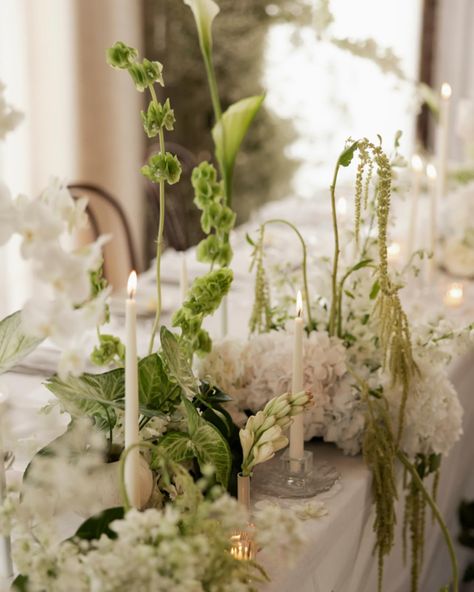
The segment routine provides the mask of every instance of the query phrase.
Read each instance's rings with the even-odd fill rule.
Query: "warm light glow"
[[[302,295],[300,290],[298,290],[296,301],[296,313],[297,317],[302,317],[303,305]]]
[[[431,163],[429,163],[426,168],[426,173],[429,179],[431,180],[435,180],[437,177],[437,171],[435,166]]]
[[[459,306],[463,303],[464,297],[464,289],[463,284],[459,283],[452,283],[449,287],[447,291],[445,296],[444,301],[446,305],[456,307],[454,306]]]
[[[136,271],[133,270],[130,274],[128,279],[127,288],[128,296],[130,299],[134,299],[136,293],[137,287],[137,275]]]
[[[235,559],[240,560],[254,560],[256,555],[255,550],[255,544],[251,538],[249,537],[247,533],[241,532],[243,533],[232,535],[230,538],[231,542],[230,553]]]
[[[396,261],[399,257],[401,252],[401,246],[398,242],[394,242],[389,245],[387,249],[388,259],[392,261]]]
[[[421,157],[417,154],[413,154],[411,161],[412,169],[416,172],[421,172],[423,169],[423,161]]]
[[[337,213],[343,216],[347,215],[347,202],[346,198],[342,197],[340,197],[337,201],[336,205],[336,209]]]
[[[451,86],[446,82],[442,84],[441,89],[441,97],[444,99],[448,99],[451,97],[452,91]]]

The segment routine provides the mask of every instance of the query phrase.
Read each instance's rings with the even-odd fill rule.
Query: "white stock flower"
[[[66,224],[69,232],[85,227],[87,223],[86,207],[88,202],[87,198],[82,198],[75,200],[68,189],[64,181],[56,177],[51,178],[47,187],[41,195],[41,200],[48,205],[51,210],[57,213]]]

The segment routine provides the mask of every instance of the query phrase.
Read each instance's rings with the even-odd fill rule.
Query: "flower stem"
[[[458,592],[459,586],[459,579],[457,558],[456,557],[452,540],[450,534],[438,508],[436,503],[426,489],[415,467],[410,462],[404,453],[400,450],[397,451],[397,456],[400,461],[410,473],[413,480],[429,505],[442,531],[447,545],[451,563],[453,592]]]
[[[275,223],[284,224],[291,228],[295,232],[299,239],[302,247],[303,257],[302,263],[303,283],[304,293],[309,327],[311,331],[313,327],[313,322],[311,312],[309,293],[308,281],[307,272],[307,249],[306,244],[303,237],[297,227],[291,223],[286,220],[282,219],[272,219],[265,222],[262,226],[263,227],[268,224]]]
[[[163,243],[164,226],[165,216],[165,180],[159,181],[159,224],[156,251],[156,277],[157,299],[156,311],[151,334],[148,352],[149,355],[153,353],[155,339],[160,323],[162,304],[161,279],[161,258]],[[159,129],[159,136],[160,152],[163,156],[165,153],[165,146],[164,133],[162,128]],[[150,91],[153,101],[158,108],[158,103],[154,87],[151,84]]]
[[[339,172],[340,164],[338,159],[335,169],[332,183],[330,187],[331,199],[332,219],[335,245],[334,248],[334,255],[332,277],[332,298],[331,305],[328,328],[328,332],[330,336],[334,336],[336,332],[337,304],[338,300],[337,293],[337,280],[339,256],[340,252],[336,205],[335,194],[338,172]]]

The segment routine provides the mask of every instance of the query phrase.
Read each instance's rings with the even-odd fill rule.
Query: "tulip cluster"
[[[313,403],[312,395],[308,390],[296,394],[286,393],[274,398],[267,403],[264,409],[249,418],[244,429],[241,429],[239,435],[243,453],[242,472],[243,476],[249,476],[256,465],[270,460],[276,452],[287,446],[288,439],[283,432],[290,426],[293,417],[301,413]]]

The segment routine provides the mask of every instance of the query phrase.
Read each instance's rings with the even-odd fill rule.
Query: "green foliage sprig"
[[[201,220],[202,230],[209,236],[197,246],[197,259],[202,262],[211,264],[211,269],[216,263],[221,267],[229,265],[232,259],[232,251],[231,246],[227,238],[229,233],[235,224],[236,216],[232,209],[224,203],[224,197],[223,184],[217,180],[217,172],[214,166],[205,161],[193,170],[192,177],[192,183],[195,193],[194,204],[202,211]]]
[[[141,111],[141,115],[144,131],[150,139],[158,136],[160,149],[158,153],[153,154],[146,165],[141,168],[141,173],[152,182],[159,185],[159,221],[156,254],[157,300],[156,312],[149,343],[149,354],[153,353],[155,340],[160,324],[162,305],[161,282],[161,257],[163,246],[163,241],[165,214],[165,184],[173,185],[179,181],[181,173],[181,166],[177,157],[166,151],[165,144],[164,131],[173,131],[175,118],[168,98],[163,104],[158,101],[155,89],[155,83],[164,86],[162,73],[163,67],[159,62],[146,59],[141,62],[137,62],[138,54],[136,49],[128,46],[122,42],[116,42],[114,46],[107,50],[107,61],[112,67],[127,70],[139,92],[150,91],[151,99],[146,112]]]
[[[233,279],[233,272],[228,268],[221,268],[196,279],[190,289],[186,299],[182,306],[172,317],[172,326],[181,328],[181,341],[190,356],[195,352],[199,354],[204,354],[209,352],[211,348],[211,340],[209,334],[202,327],[202,323],[205,317],[214,313],[229,290]]]
[[[249,325],[250,333],[259,332],[267,332],[274,327],[273,315],[270,300],[270,290],[263,263],[264,253],[264,234],[265,226],[269,224],[282,224],[288,226],[296,235],[301,245],[302,251],[302,261],[301,265],[303,285],[303,296],[306,307],[307,319],[307,326],[309,331],[313,330],[316,326],[313,320],[311,311],[307,267],[307,248],[303,237],[295,225],[284,219],[273,219],[265,221],[260,227],[259,232],[259,240],[255,242],[247,236],[247,239],[254,248],[252,258],[251,271],[254,267],[256,271],[255,289],[254,292],[254,303]]]

